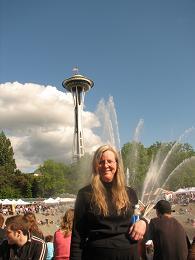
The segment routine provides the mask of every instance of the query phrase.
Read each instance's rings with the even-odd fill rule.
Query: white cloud
[[[44,160],[53,159],[58,161],[69,162],[72,155],[72,150],[74,126],[74,115],[73,102],[71,94],[58,91],[55,87],[49,86],[44,86],[30,83],[22,84],[16,82],[10,83],[0,84],[0,130],[4,131],[7,137],[11,140],[14,150],[17,167],[24,172],[30,171],[42,164]],[[83,111],[83,122],[85,146],[86,152],[91,152],[101,144],[101,138],[94,133],[94,129],[100,125],[100,122],[95,114],[87,111]]]

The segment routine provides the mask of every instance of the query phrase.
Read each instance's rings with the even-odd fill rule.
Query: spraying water
[[[140,119],[134,133],[133,140],[133,141],[138,143],[140,140],[140,135],[143,128],[144,122],[144,120],[142,119]]]
[[[114,101],[112,96],[110,96],[107,104],[108,109],[111,119],[111,121],[113,125],[113,129],[116,129],[116,131],[114,131],[114,133],[116,141],[115,143],[119,150],[120,150],[121,147],[120,142],[119,130],[117,117]]]
[[[178,172],[182,174],[182,171],[181,170],[186,166],[191,165],[189,164],[193,165],[194,168],[195,164],[195,156],[193,156],[191,157],[186,159],[181,162],[170,174],[167,178],[162,186],[162,188],[164,188],[171,178],[172,177],[177,173],[178,173]]]
[[[136,128],[133,135],[133,140],[131,145],[131,149],[128,156],[129,157],[128,162],[129,167],[128,170],[129,176],[128,180],[127,185],[131,185],[133,188],[135,183],[136,177],[136,172],[138,161],[138,150],[140,139],[141,132],[143,128],[144,122],[144,120],[142,119],[140,119]],[[129,173],[129,169],[130,167],[130,171]],[[127,175],[127,171],[126,174]],[[125,177],[127,178],[127,176]]]
[[[171,158],[171,155],[175,152],[176,152],[180,145],[182,140],[183,139],[190,133],[195,129],[193,128],[189,128],[182,134],[167,153],[165,156],[163,153],[163,145],[161,148],[158,152],[155,158],[151,161],[150,166],[145,179],[142,193],[141,200],[144,204],[148,206],[145,212],[145,215],[151,210],[150,205],[151,207],[150,202],[154,200],[154,194],[155,196],[155,201],[157,201],[162,192],[162,188],[167,184],[171,176],[177,172],[182,167],[188,163],[195,160],[193,159],[195,158],[190,158],[185,160],[181,163],[170,173],[166,170],[167,165]]]
[[[147,201],[145,210],[144,215],[145,216],[147,216],[153,208],[154,204],[161,198],[162,192],[166,185],[175,174],[182,174],[183,172],[182,170],[186,169],[187,167],[191,165],[193,168],[195,165],[195,156],[193,156],[184,160],[168,175],[167,179],[166,179],[161,187],[162,188],[157,189],[155,193],[152,195],[155,195],[155,199],[154,203],[150,203],[151,198]]]
[[[129,181],[130,177],[129,168],[127,168],[126,173],[126,185],[129,186]]]
[[[101,125],[101,129],[99,134],[103,142],[111,145],[115,147],[116,147],[117,150],[120,151],[120,139],[117,116],[115,107],[113,97],[109,97],[109,98],[106,104],[102,98],[98,104],[98,106],[96,112],[96,116],[97,116],[99,120]]]

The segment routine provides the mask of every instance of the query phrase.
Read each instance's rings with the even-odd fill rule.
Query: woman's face
[[[103,182],[112,182],[113,179],[117,169],[117,164],[114,153],[113,152],[108,150],[109,151],[105,151],[102,155],[99,162],[99,171],[100,177]]]

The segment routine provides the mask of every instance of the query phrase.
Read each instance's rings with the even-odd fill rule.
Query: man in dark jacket
[[[8,217],[5,223],[6,227],[6,235],[7,239],[3,241],[3,242],[0,246],[0,260],[35,260],[45,260],[47,251],[46,244],[43,240],[34,236],[31,236],[28,230],[28,221],[23,217],[25,216],[18,215],[16,216]]]
[[[161,200],[155,205],[154,209],[156,209],[157,218],[151,219],[149,226],[149,239],[153,240],[154,248],[154,260],[186,260],[188,255],[189,240],[184,229],[180,223],[171,215],[172,209],[171,211],[171,206],[169,202],[165,200]]]

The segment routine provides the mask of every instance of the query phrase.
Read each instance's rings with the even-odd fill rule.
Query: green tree
[[[12,184],[14,188],[18,190],[18,194],[19,193],[21,197],[31,198],[32,196],[32,191],[31,189],[32,185],[28,176],[28,174],[24,174],[20,172],[19,172],[13,176]]]
[[[3,131],[0,134],[0,164],[1,168],[3,166],[5,170],[6,173],[13,174],[15,172],[16,168],[16,164],[15,162],[13,148],[12,148],[10,140],[6,137]]]
[[[41,182],[42,176],[35,176],[32,174],[28,174],[29,176],[30,181],[31,185],[31,189],[32,195],[33,198],[40,197],[44,196],[43,195],[43,193],[42,180]]]
[[[133,143],[128,143],[123,146],[121,152],[124,166],[125,174],[127,171],[127,167],[129,170],[129,181],[128,185],[136,189],[138,193],[140,193],[142,188],[142,186],[146,172],[148,168],[149,162],[149,157],[147,153],[147,151],[143,145],[143,144],[135,142],[131,142]]]
[[[42,197],[55,196],[57,196],[65,192],[68,186],[68,184],[67,180],[69,177],[67,172],[69,172],[69,167],[62,163],[58,163],[53,161],[54,160],[46,160],[43,165],[39,167],[39,171],[41,175],[40,182],[40,183],[42,187],[42,191],[41,193]]]
[[[20,196],[20,192],[19,188],[16,187],[13,182],[14,177],[17,172],[13,149],[10,141],[5,135],[3,131],[0,134],[0,187],[1,185],[0,193],[0,197],[3,198],[14,198]]]

